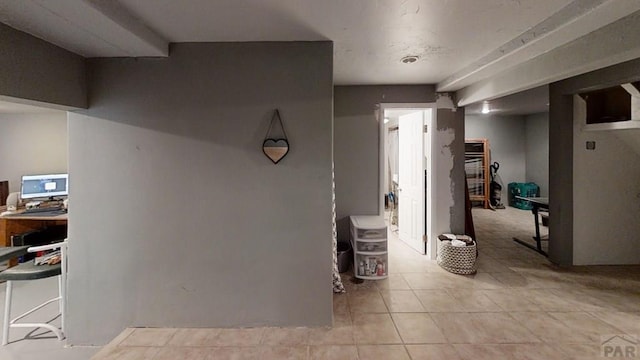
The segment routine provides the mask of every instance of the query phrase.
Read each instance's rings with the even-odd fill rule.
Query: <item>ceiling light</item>
[[[489,103],[485,101],[482,106],[482,111],[481,109],[482,114],[488,114],[490,112]]]
[[[410,64],[416,62],[419,58],[418,56],[410,55],[411,56],[406,56],[401,59],[401,62],[405,64]]]

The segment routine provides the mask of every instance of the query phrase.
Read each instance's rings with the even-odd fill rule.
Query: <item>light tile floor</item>
[[[509,208],[495,211],[474,208],[473,212],[480,252],[477,275],[468,276],[454,275],[443,270],[435,263],[416,253],[398,240],[394,232],[389,233],[389,279],[355,284],[348,273],[342,275],[348,293],[334,296],[334,328],[174,329],[127,329],[93,357],[97,360],[118,359],[294,359],[428,359],[432,360],[491,359],[599,359],[603,336],[623,335],[640,336],[640,266],[613,266],[560,268],[549,263],[545,257],[512,241],[513,236],[529,240],[533,232],[533,217],[529,211]]]

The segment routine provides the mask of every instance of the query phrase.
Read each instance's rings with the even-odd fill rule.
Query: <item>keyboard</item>
[[[26,210],[20,214],[23,215],[44,214],[62,214],[66,212],[62,207],[45,207],[41,208],[35,207],[37,208],[24,209]]]

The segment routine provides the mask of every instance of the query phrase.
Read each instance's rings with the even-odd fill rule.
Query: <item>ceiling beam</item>
[[[120,29],[129,33],[129,36],[121,40],[123,47],[131,49],[132,56],[159,56],[164,57],[168,56],[169,43],[160,35],[145,25],[144,23],[134,16],[126,9],[121,6],[119,2],[111,0],[83,0],[111,21],[110,27],[115,28],[112,30],[120,32]]]
[[[97,57],[128,56],[132,57],[151,56],[168,57],[169,42],[160,35],[148,27],[117,1],[107,0],[35,0],[1,1],[2,19],[10,26],[16,28],[52,43],[84,57]]]
[[[569,43],[507,70],[491,78],[476,82],[456,92],[459,107],[485,100],[493,99],[508,95],[535,87],[627,61],[640,58],[640,10],[626,17]]]
[[[497,75],[519,64],[546,53],[618,20],[640,9],[640,1],[616,0],[576,0],[540,23],[527,31],[445,79],[437,85],[437,91],[454,91]]]

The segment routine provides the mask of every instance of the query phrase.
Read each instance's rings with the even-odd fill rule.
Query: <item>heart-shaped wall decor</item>
[[[286,156],[289,151],[289,145],[283,123],[278,109],[275,109],[267,133],[263,142],[263,153],[276,165],[280,160]],[[280,134],[272,134],[272,130],[274,130],[274,123],[279,123],[281,136],[280,138]]]
[[[273,139],[269,138],[264,140],[263,145],[263,151],[266,156],[276,165],[280,160],[286,156],[289,150],[289,144],[287,139]]]

